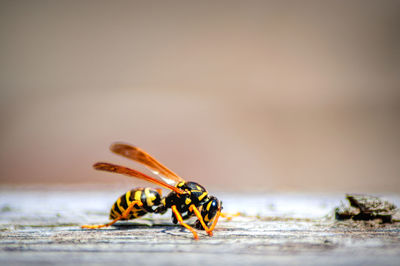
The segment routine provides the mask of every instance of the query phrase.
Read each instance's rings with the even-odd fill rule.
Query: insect
[[[198,235],[195,229],[204,230],[211,236],[221,214],[222,206],[222,202],[215,197],[209,195],[206,189],[202,186],[195,182],[186,181],[170,170],[146,152],[140,148],[121,143],[116,143],[110,146],[111,151],[117,154],[133,160],[144,165],[161,178],[160,180],[149,176],[135,170],[122,166],[110,163],[102,162],[98,162],[93,165],[94,169],[99,170],[117,173],[145,180],[171,190],[167,196],[163,197],[161,189],[145,188],[135,188],[122,195],[112,206],[109,217],[112,221],[106,224],[98,225],[83,225],[82,228],[91,229],[95,229],[110,226],[120,220],[128,220],[137,218],[143,216],[148,213],[164,214],[168,209],[172,209],[172,220],[174,224],[180,223],[184,227],[192,232],[194,239],[198,240]],[[183,221],[194,216],[198,217],[193,227]],[[175,182],[175,186],[171,185]]]

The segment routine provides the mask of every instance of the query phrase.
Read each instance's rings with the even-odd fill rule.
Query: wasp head
[[[213,221],[218,211],[221,211],[223,207],[222,206],[222,202],[215,197],[213,196],[209,196],[202,205],[201,208],[201,215],[206,225],[209,226]],[[204,229],[201,224],[199,220],[198,219],[195,223],[195,228],[200,229]]]

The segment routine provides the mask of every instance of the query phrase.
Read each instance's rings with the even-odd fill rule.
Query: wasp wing
[[[100,170],[105,171],[117,173],[145,180],[161,186],[170,190],[174,191],[179,194],[183,194],[185,192],[180,189],[175,187],[156,179],[146,175],[138,171],[122,166],[114,164],[103,162],[98,162],[93,165],[93,166],[96,170]]]
[[[120,155],[138,162],[144,165],[150,169],[153,173],[159,175],[166,183],[173,184],[177,182],[184,182],[185,180],[179,176],[162,164],[157,160],[149,154],[143,150],[137,147],[126,144],[120,143],[115,143],[111,145],[110,150],[115,153]]]

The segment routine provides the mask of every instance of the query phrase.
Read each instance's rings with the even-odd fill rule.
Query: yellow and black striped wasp
[[[170,170],[140,148],[121,143],[116,143],[110,146],[110,150],[115,153],[140,163],[144,165],[154,173],[161,177],[162,181],[154,178],[132,169],[122,166],[104,162],[95,163],[93,166],[96,170],[100,170],[117,173],[145,180],[171,190],[167,196],[162,197],[161,189],[143,188],[136,188],[129,191],[117,199],[111,209],[109,218],[113,221],[109,223],[101,225],[83,225],[82,228],[95,229],[110,226],[120,220],[128,220],[137,218],[149,213],[156,213],[163,214],[170,208],[172,211],[172,220],[174,224],[179,223],[193,233],[194,239],[198,240],[198,234],[194,229],[183,221],[193,216],[198,217],[193,226],[197,229],[206,231],[209,236],[211,236],[222,210],[222,202],[213,196],[210,196],[205,188],[197,183],[186,181]],[[176,182],[175,186],[170,185]]]

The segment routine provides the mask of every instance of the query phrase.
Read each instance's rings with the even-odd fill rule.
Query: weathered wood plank
[[[176,265],[218,264],[241,265],[245,264],[262,265],[270,264],[291,265],[305,264],[314,265],[326,264],[331,265],[397,265],[400,260],[400,228],[399,224],[385,225],[374,225],[352,227],[347,223],[338,223],[329,218],[334,207],[343,199],[342,195],[325,196],[317,195],[246,195],[222,194],[216,195],[224,201],[225,210],[232,212],[239,211],[247,214],[229,221],[222,218],[212,238],[201,232],[199,241],[193,240],[191,234],[184,229],[171,223],[168,214],[164,216],[156,216],[131,222],[124,222],[112,227],[98,230],[81,230],[78,225],[89,223],[101,223],[107,221],[109,207],[122,191],[82,191],[54,190],[46,191],[2,190],[0,196],[0,265],[87,264],[113,264],[120,263]],[[398,204],[400,198],[392,195],[391,200]]]

